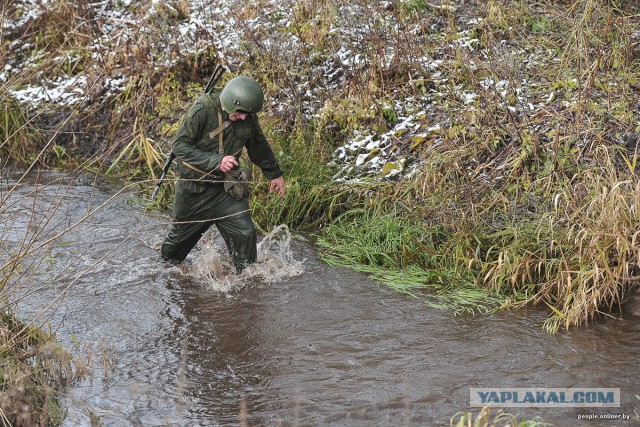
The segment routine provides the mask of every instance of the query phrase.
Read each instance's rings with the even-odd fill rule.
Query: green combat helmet
[[[230,114],[239,110],[246,113],[257,113],[262,109],[264,98],[263,91],[257,82],[252,78],[245,76],[237,76],[229,81],[223,89],[220,95],[220,101],[226,112]]]

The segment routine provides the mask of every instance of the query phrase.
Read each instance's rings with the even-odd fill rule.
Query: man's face
[[[249,114],[236,111],[236,112],[229,114],[229,119],[234,122],[240,120],[245,120]]]

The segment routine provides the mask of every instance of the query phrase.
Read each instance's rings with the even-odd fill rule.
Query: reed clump
[[[64,388],[80,375],[84,375],[83,368],[70,354],[56,343],[55,335],[46,333],[41,329],[23,324],[10,314],[6,313],[0,317],[0,394],[0,424],[9,426],[58,425],[63,420],[64,414],[58,399]]]
[[[17,164],[23,164],[32,160],[37,147],[41,146],[43,139],[43,135],[41,131],[31,123],[28,113],[17,101],[12,95],[5,91],[0,93],[0,98],[2,101],[0,108],[0,170],[5,170],[10,168]]]
[[[490,407],[483,407],[477,415],[470,412],[459,412],[450,419],[450,427],[494,427],[498,426],[511,427],[551,427],[552,424],[547,423],[542,419],[538,417],[528,420],[518,416],[502,410],[498,410],[492,415]]]

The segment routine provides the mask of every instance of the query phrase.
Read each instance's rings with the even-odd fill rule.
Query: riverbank
[[[326,261],[368,272],[377,280],[439,306],[459,311],[487,311],[536,304],[548,307],[550,315],[544,326],[547,331],[589,323],[603,315],[619,316],[621,303],[637,289],[639,225],[636,170],[638,134],[638,6],[628,2],[623,9],[590,0],[570,2],[453,2],[434,4],[419,1],[335,3],[258,1],[246,5],[213,7],[200,1],[89,3],[28,0],[13,4],[5,14],[2,37],[4,97],[18,102],[6,103],[2,163],[3,170],[20,161],[40,167],[75,165],[139,180],[157,177],[180,117],[203,86],[216,62],[229,67],[225,80],[240,72],[255,76],[267,90],[268,104],[261,120],[287,173],[288,194],[284,204],[266,197],[266,182],[254,185],[253,211],[263,230],[278,224],[316,232]],[[167,184],[154,206],[163,209],[171,205],[172,185]],[[144,183],[140,191],[148,196],[152,184]]]
[[[68,412],[62,427],[91,425],[167,425],[184,426],[222,424],[275,425],[447,425],[457,411],[480,413],[480,408],[470,407],[470,387],[575,387],[576,377],[583,386],[620,388],[620,406],[614,413],[638,414],[637,380],[640,369],[635,362],[640,346],[636,338],[640,328],[638,321],[612,321],[550,335],[539,329],[547,314],[542,307],[500,312],[479,316],[460,315],[426,306],[421,298],[410,298],[372,282],[363,274],[320,261],[314,243],[295,237],[281,247],[262,244],[258,252],[261,266],[278,260],[285,250],[299,263],[302,272],[282,277],[292,267],[287,255],[259,281],[228,275],[233,291],[226,293],[225,275],[201,274],[208,264],[212,274],[221,264],[228,274],[231,266],[221,236],[213,229],[180,268],[157,263],[157,244],[162,241],[168,218],[143,212],[129,200],[129,196],[114,200],[72,230],[51,251],[51,268],[38,268],[33,275],[33,283],[51,283],[21,300],[19,313],[23,319],[31,319],[69,287],[48,318],[61,344],[88,356],[89,376],[67,388],[61,405]],[[72,183],[51,223],[84,217],[89,207],[99,207],[123,186],[121,182],[87,176]],[[504,408],[520,420],[541,418],[554,425],[587,426],[594,421],[576,419],[580,413],[612,413],[611,408],[566,408]],[[59,186],[44,184],[57,174],[52,172],[42,179],[38,193],[46,200],[58,200]],[[33,194],[32,180],[21,187],[21,195]],[[504,415],[495,425],[520,425]]]
[[[83,366],[78,358],[73,358],[70,353],[61,347],[57,342],[55,334],[47,333],[35,326],[23,324],[11,314],[4,312],[0,320],[0,365],[1,369],[0,382],[0,424],[9,426],[58,425],[65,417],[60,405],[59,399],[64,388],[68,386],[77,378],[83,375]]]

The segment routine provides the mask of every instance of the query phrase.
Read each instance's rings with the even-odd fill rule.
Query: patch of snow
[[[82,76],[70,78],[59,78],[52,82],[51,87],[39,86],[28,86],[22,89],[10,90],[9,93],[19,101],[25,103],[53,102],[63,106],[68,106],[77,104],[83,100],[85,94],[86,78]]]
[[[475,103],[476,99],[478,98],[478,94],[470,92],[463,92],[458,94],[459,97],[462,102],[467,105]]]
[[[466,30],[459,33],[456,39],[457,46],[467,49],[474,52],[479,45],[479,39],[470,36],[470,31]]]

